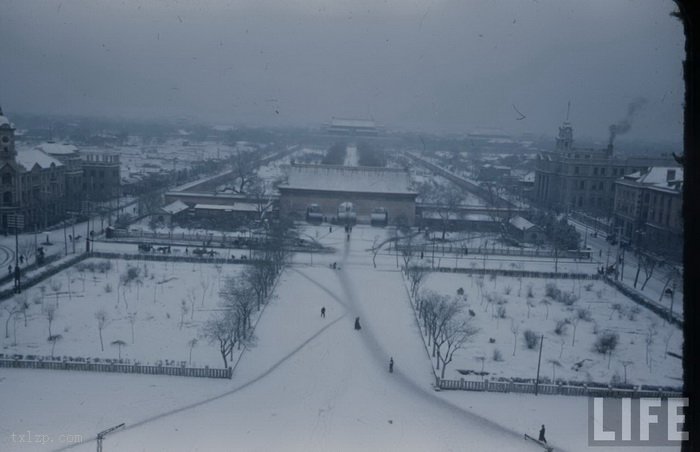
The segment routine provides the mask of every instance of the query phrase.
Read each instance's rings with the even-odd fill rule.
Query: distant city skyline
[[[669,14],[676,8],[672,1],[599,1],[547,0],[494,4],[482,1],[389,1],[379,4],[368,1],[227,2],[210,0],[191,5],[175,1],[147,2],[134,0],[104,4],[78,0],[49,5],[37,2],[7,2],[0,21],[0,104],[8,116],[26,113],[166,120],[182,119],[200,123],[278,127],[291,126],[317,126],[333,117],[372,118],[389,128],[440,133],[466,133],[481,128],[497,128],[514,135],[525,133],[552,136],[565,117],[569,101],[576,138],[606,142],[610,126],[623,120],[634,102],[643,99],[624,140],[680,141],[682,132],[682,66],[684,37],[680,23]]]

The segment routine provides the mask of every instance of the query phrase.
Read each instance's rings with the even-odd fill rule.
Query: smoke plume
[[[627,114],[625,118],[610,126],[609,129],[610,133],[609,142],[609,146],[613,145],[614,140],[617,135],[627,133],[631,128],[633,119],[639,110],[641,110],[647,103],[647,98],[637,98],[628,105]]]

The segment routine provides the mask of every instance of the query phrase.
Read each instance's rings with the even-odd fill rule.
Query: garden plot
[[[682,383],[682,364],[680,358],[682,347],[682,331],[600,281],[558,280],[506,277],[485,277],[432,273],[421,287],[441,294],[460,297],[464,316],[480,330],[454,356],[446,371],[445,378],[490,379],[501,377],[535,379],[537,368],[540,336],[544,335],[540,376],[549,381],[553,380],[623,384],[640,384],[680,387]],[[457,295],[461,287],[465,295]]]
[[[218,349],[200,337],[200,327],[219,307],[219,289],[227,276],[235,276],[242,270],[242,266],[189,263],[157,262],[132,262],[121,260],[88,259],[2,303],[0,318],[2,328],[0,338],[0,353],[45,356],[57,356],[108,359],[122,359],[148,364],[169,361],[184,362],[193,367],[223,367]],[[26,302],[26,313],[21,307]]]

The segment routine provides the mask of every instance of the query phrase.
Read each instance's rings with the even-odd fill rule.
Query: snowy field
[[[243,355],[231,381],[172,377],[0,369],[0,393],[11,410],[0,410],[0,450],[19,451],[65,450],[63,444],[13,444],[10,434],[30,431],[58,439],[60,434],[81,434],[86,442],[68,450],[93,451],[95,433],[124,421],[126,428],[106,437],[105,450],[136,451],[249,450],[272,451],[441,451],[472,450],[537,451],[542,449],[522,439],[523,432],[536,435],[541,423],[547,424],[549,442],[558,451],[587,451],[587,400],[575,397],[545,397],[432,390],[433,373],[394,255],[378,255],[375,269],[369,249],[374,241],[387,235],[387,230],[357,225],[348,242],[341,229],[305,227],[305,233],[336,249],[336,254],[308,256],[298,255],[284,273],[256,328],[257,344]],[[460,285],[476,297],[463,281],[444,290],[453,294]],[[394,374],[387,372],[389,356],[395,358]],[[362,331],[353,330],[354,318],[361,318]],[[183,273],[192,272],[192,264],[183,264]],[[152,303],[143,287],[142,302]],[[330,262],[338,262],[339,271],[328,268]],[[171,340],[172,327],[161,335]],[[326,307],[326,318],[320,318],[320,307]],[[186,285],[175,283],[182,293]],[[89,340],[97,339],[94,328]],[[619,451],[636,450],[627,446]]]
[[[217,348],[199,337],[199,328],[219,305],[219,285],[228,276],[236,275],[243,268],[238,265],[223,265],[183,263],[88,259],[27,290],[17,300],[28,300],[27,323],[25,327],[23,315],[16,315],[7,323],[12,300],[3,303],[2,326],[7,325],[7,338],[3,327],[2,353],[50,356],[53,344],[47,341],[49,334],[48,311],[55,309],[50,334],[63,336],[55,345],[54,356],[62,356],[118,359],[120,347],[111,343],[120,340],[126,344],[121,347],[121,358],[145,364],[168,360],[179,362],[189,360],[188,340],[199,338],[199,342],[192,351],[192,367],[224,367]],[[105,312],[106,319],[102,332],[104,351],[100,345],[97,312]],[[124,279],[129,272],[134,276],[128,283]],[[110,269],[99,269],[100,265],[111,265]]]
[[[465,315],[471,310],[475,316],[467,315],[481,330],[464,349],[457,352],[445,375],[449,379],[480,379],[473,374],[465,375],[458,370],[482,372],[482,359],[486,378],[510,377],[535,379],[539,346],[528,348],[523,337],[525,330],[531,330],[539,337],[544,334],[541,376],[548,380],[569,380],[583,382],[624,383],[627,366],[627,383],[680,387],[682,383],[682,364],[680,359],[667,355],[667,351],[682,355],[682,330],[665,322],[652,312],[638,305],[602,281],[550,280],[539,278],[489,277],[483,278],[470,275],[431,273],[422,287],[444,295],[457,296],[459,287],[465,291],[460,298]],[[609,357],[594,351],[594,342],[608,331],[619,334],[619,344]],[[546,295],[546,284],[551,284],[563,292],[572,293],[577,300],[570,305],[559,302]],[[648,361],[647,359],[647,340],[651,332]]]

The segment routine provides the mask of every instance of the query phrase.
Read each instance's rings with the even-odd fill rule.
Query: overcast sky
[[[10,118],[14,112],[149,118],[185,118],[217,124],[280,125],[317,125],[334,117],[372,118],[389,127],[423,131],[468,132],[480,127],[500,128],[510,132],[554,133],[566,115],[567,101],[572,101],[571,117],[577,135],[606,140],[609,125],[625,117],[629,103],[641,97],[647,99],[627,136],[631,138],[680,141],[682,128],[682,64],[684,39],[680,22],[669,15],[675,9],[672,0],[517,0],[496,2],[488,0],[253,0],[249,1],[185,0],[78,0],[74,1],[0,0],[0,104]]]

